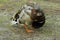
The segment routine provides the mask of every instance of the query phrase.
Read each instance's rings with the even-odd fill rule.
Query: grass
[[[16,13],[20,8],[22,5],[23,4],[24,4],[29,1],[25,0],[0,0],[0,29],[1,27],[6,28],[10,30],[6,30],[8,31],[10,31],[6,33],[9,35],[9,33],[13,34],[14,33],[13,37],[12,35],[10,36],[5,38],[5,40],[21,40],[19,39],[24,40],[25,39],[26,40],[30,40],[28,39],[33,40],[35,40],[36,37],[36,40],[38,39],[39,40],[45,40],[43,39],[48,40],[52,40],[57,39],[55,40],[60,40],[59,36],[60,38],[60,3],[56,2],[47,1],[41,0],[33,0],[36,2],[40,4],[41,10],[42,8],[45,14],[46,20],[46,21],[45,25],[41,28],[37,30],[35,29],[34,28],[34,33],[26,33],[24,28],[23,27],[17,28],[19,27],[12,27],[9,22],[12,15]],[[5,33],[7,31],[4,30],[5,31],[0,31],[0,33]],[[4,38],[0,38],[0,39],[4,40]],[[16,35],[20,35],[18,36],[16,38]],[[3,10],[3,8],[4,8],[4,9]],[[1,36],[1,35],[0,34],[0,36]],[[9,38],[10,37],[12,38]]]

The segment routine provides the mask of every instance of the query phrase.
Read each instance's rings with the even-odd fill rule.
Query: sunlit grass
[[[47,35],[52,35],[53,33],[53,35],[57,34],[53,32],[57,31],[57,28],[59,31],[60,25],[60,12],[54,11],[56,10],[60,10],[60,3],[51,2],[42,0],[33,0],[36,2],[40,4],[40,8],[44,11],[46,19],[46,22],[44,26],[38,30],[36,31],[39,32],[42,34]],[[7,14],[13,14],[11,15],[4,15],[4,13],[5,11],[1,10],[0,13],[0,27],[5,27],[9,29],[13,29],[15,28],[11,26],[9,22],[11,17],[14,13],[18,13],[17,12],[21,7],[21,6],[27,2],[29,1],[25,0],[20,0],[22,1],[18,0],[14,0],[12,1],[6,0],[0,0],[0,4],[1,2],[0,6],[4,7],[6,7],[6,11],[7,10],[6,13]],[[21,29],[23,30],[25,29],[22,29],[23,27]],[[4,24],[7,23],[9,24]],[[18,28],[17,30],[19,30]],[[58,31],[57,33],[59,33]],[[6,4],[5,5],[5,3],[6,3]],[[2,5],[3,5],[4,6],[2,6]],[[52,12],[51,13],[51,11],[52,11]],[[11,12],[12,12],[13,13],[11,13]],[[2,32],[2,31],[1,30],[1,32]]]

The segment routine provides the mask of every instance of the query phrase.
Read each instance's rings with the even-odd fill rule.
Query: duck
[[[45,24],[45,16],[44,12],[40,9],[40,6],[35,3],[36,4],[32,3],[29,3],[31,4],[27,4],[23,5],[22,9],[17,12],[13,17],[14,18],[12,18],[15,23],[12,24],[23,24],[25,29],[26,29],[26,32],[32,32],[34,31],[28,28],[29,25],[33,28],[37,29],[41,27]]]

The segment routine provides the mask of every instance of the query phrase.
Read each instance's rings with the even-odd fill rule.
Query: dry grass
[[[57,2],[55,1],[55,2],[52,1],[52,2],[51,1],[49,2],[49,1],[44,1],[44,0],[33,0],[40,4],[41,9],[43,9],[44,12],[45,12],[45,16],[46,16],[46,22],[45,25],[41,28],[37,30],[35,28],[33,33],[26,33],[26,31],[25,31],[24,27],[20,27],[20,26],[19,27],[14,27],[10,25],[9,21],[10,21],[10,19],[13,14],[16,13],[20,8],[22,6],[22,4],[26,3],[27,2],[27,0],[0,0],[0,28],[1,30],[0,30],[0,40],[60,40],[59,36],[60,37],[60,3]],[[4,28],[6,28],[4,29]],[[3,29],[4,29],[4,30]],[[5,30],[6,29],[6,30]]]

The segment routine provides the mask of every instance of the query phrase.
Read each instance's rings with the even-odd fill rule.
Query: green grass
[[[0,2],[7,2],[9,0],[0,0]]]
[[[51,1],[49,2],[49,1],[44,1],[44,0],[34,0],[36,2],[40,4],[41,9],[43,9],[44,12],[45,13],[46,21],[45,25],[41,28],[37,30],[34,30],[35,31],[35,33],[31,33],[29,34],[25,32],[25,29],[23,27],[19,29],[18,27],[17,28],[13,27],[10,25],[9,21],[10,21],[10,19],[12,15],[15,14],[20,8],[22,6],[22,4],[25,4],[26,2],[29,2],[27,0],[22,0],[20,1],[20,0],[13,0],[13,1],[10,1],[10,0],[0,0],[0,5],[3,5],[2,8],[5,8],[5,10],[0,10],[0,27],[8,28],[9,30],[6,31],[9,31],[9,30],[14,30],[15,32],[14,33],[16,33],[16,35],[20,35],[21,36],[21,35],[24,35],[22,36],[23,38],[22,39],[24,38],[24,36],[26,36],[25,38],[30,37],[31,38],[31,36],[30,35],[32,35],[32,34],[35,35],[32,38],[35,36],[35,37],[37,37],[36,35],[39,35],[39,37],[38,38],[40,38],[42,36],[44,38],[44,37],[49,37],[50,38],[50,35],[52,38],[55,38],[56,37],[57,39],[60,39],[59,37],[60,37],[60,3],[57,3],[57,2],[51,2]],[[4,33],[4,31],[0,31],[1,32]],[[6,12],[5,14],[4,12]],[[7,10],[7,11],[4,11]],[[6,23],[8,23],[6,24]],[[20,31],[18,32],[18,31]],[[9,38],[7,40],[9,39]],[[0,7],[1,8],[1,7]],[[13,31],[12,32],[13,32]],[[11,39],[10,40],[11,40]]]

